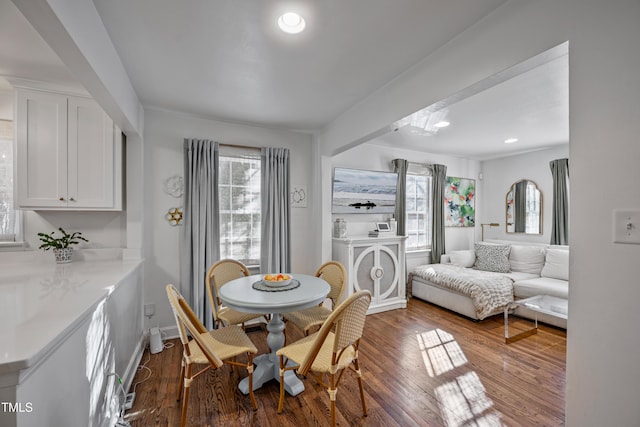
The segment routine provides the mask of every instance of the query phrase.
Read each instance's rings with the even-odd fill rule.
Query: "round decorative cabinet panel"
[[[390,236],[371,237],[333,238],[333,258],[343,264],[347,270],[348,286],[347,296],[357,291],[366,290],[372,294],[372,299],[368,314],[401,308],[406,308],[405,273],[405,236],[388,235]]]

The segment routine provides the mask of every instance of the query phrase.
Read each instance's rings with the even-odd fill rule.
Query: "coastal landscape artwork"
[[[390,214],[395,213],[397,174],[393,172],[372,171],[342,168],[335,167],[334,171],[333,184],[333,198],[332,213],[336,214],[359,213],[385,213]]]
[[[445,218],[445,226],[450,227],[475,227],[475,180],[456,177],[447,177],[444,196]]]

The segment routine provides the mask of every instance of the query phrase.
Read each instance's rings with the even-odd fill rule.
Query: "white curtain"
[[[261,153],[262,216],[261,221],[261,258],[260,269],[262,273],[270,273],[291,272],[290,198],[289,149],[279,148],[263,147]]]
[[[184,200],[184,219],[182,253],[181,260],[181,292],[185,297],[196,314],[203,322],[208,329],[213,329],[213,320],[211,308],[207,301],[205,282],[206,270],[220,257],[219,242],[218,168],[218,143],[210,140],[184,139],[184,181],[185,185]]]

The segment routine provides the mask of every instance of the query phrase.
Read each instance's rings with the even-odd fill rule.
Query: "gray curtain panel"
[[[398,175],[396,198],[395,216],[397,227],[397,235],[402,236],[406,235],[406,177],[408,165],[408,161],[404,159],[394,159],[392,162],[394,170]]]
[[[444,195],[446,183],[446,175],[447,167],[444,165],[435,164],[430,166],[432,171],[433,197],[433,209],[432,238],[431,263],[439,263],[441,256],[445,251],[445,238],[444,215]]]
[[[514,203],[515,207],[514,218],[515,222],[514,231],[524,233],[526,230],[526,212],[527,208],[526,203],[527,180],[523,180],[518,182],[515,186]]]
[[[291,244],[290,221],[290,173],[289,150],[284,148],[263,147],[261,153],[261,194],[262,198],[261,233],[261,258],[260,269],[262,273],[278,273],[291,272]]]
[[[210,305],[207,300],[205,285],[205,277],[208,267],[218,260],[220,255],[219,243],[218,166],[218,143],[210,140],[185,139],[184,138],[184,181],[185,185],[184,200],[184,221],[181,257],[181,280],[180,289],[196,314],[203,322],[208,329],[213,329],[213,319]]]
[[[569,232],[568,213],[568,193],[567,180],[569,176],[569,169],[568,158],[557,159],[550,162],[550,167],[553,178],[553,194],[552,223],[551,238],[550,243],[553,245],[568,245],[569,241],[568,236]]]

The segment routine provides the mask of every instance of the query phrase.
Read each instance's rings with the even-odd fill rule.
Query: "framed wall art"
[[[391,172],[375,171],[341,168],[335,167],[333,181],[332,213],[336,214],[353,213],[382,213],[391,214],[395,212],[397,173]]]
[[[447,177],[447,180],[444,194],[445,226],[450,227],[475,227],[475,180],[471,179],[455,177]]]

